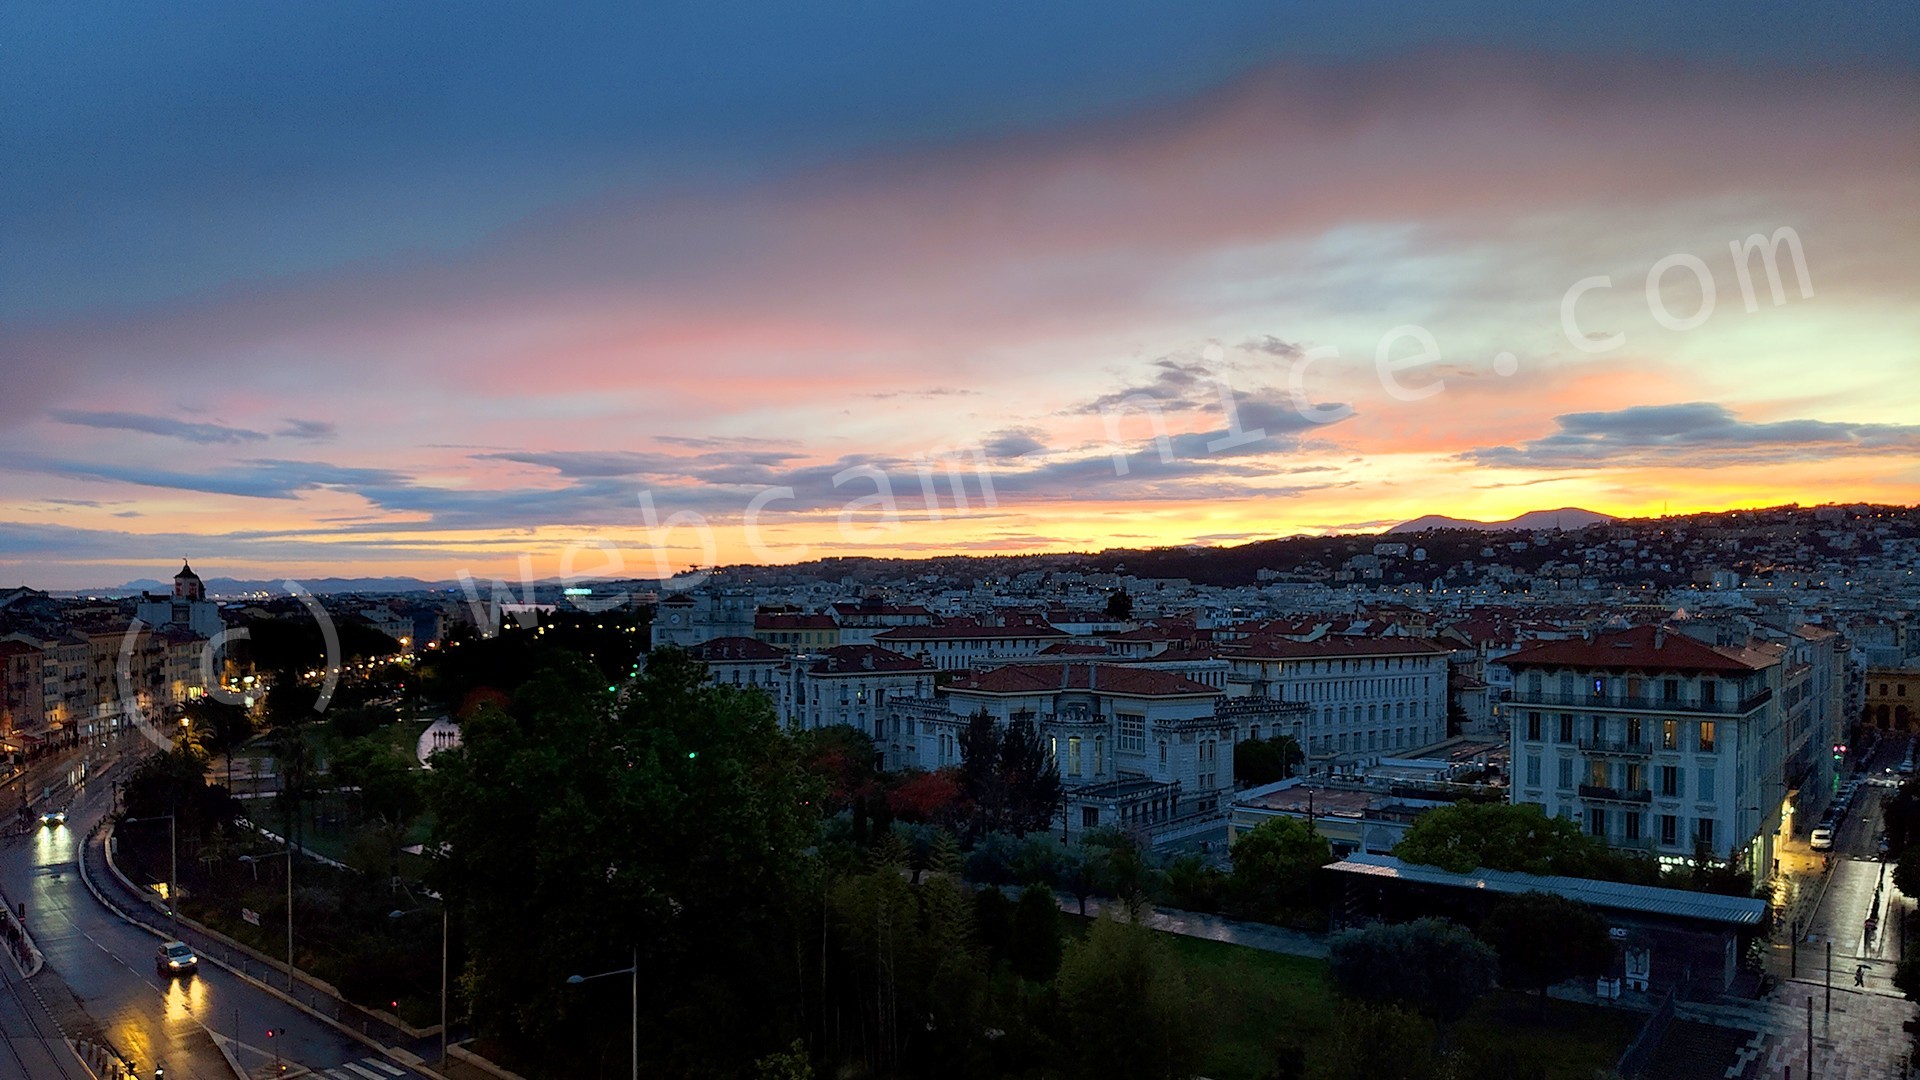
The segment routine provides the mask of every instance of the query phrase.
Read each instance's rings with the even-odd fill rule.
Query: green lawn
[[[1219,1025],[1214,1045],[1201,1072],[1215,1080],[1257,1080],[1270,1068],[1275,1045],[1286,1039],[1306,1048],[1309,1066],[1333,1032],[1339,1003],[1327,986],[1325,961],[1277,954],[1200,939],[1170,936],[1169,940],[1197,987],[1211,998]],[[1487,997],[1452,1033],[1452,1044],[1464,1054],[1475,1076],[1543,1077],[1547,1080],[1586,1080],[1611,1068],[1639,1029],[1644,1017],[1631,1012],[1550,1000],[1543,1018],[1534,999],[1502,992]]]

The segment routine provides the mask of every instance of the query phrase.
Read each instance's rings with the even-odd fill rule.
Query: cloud
[[[133,465],[83,462],[18,452],[0,455],[0,463],[11,469],[85,480],[111,482],[220,495],[272,499],[295,499],[300,493],[323,488],[353,488],[363,485],[404,482],[403,475],[392,470],[336,466],[329,463],[260,459],[241,462],[238,466],[198,473]]]
[[[53,409],[49,414],[54,420],[65,424],[112,430],[124,430],[173,438],[199,444],[218,444],[265,440],[268,436],[261,432],[218,424],[185,421],[170,417],[124,412]]]
[[[1298,359],[1304,355],[1305,349],[1302,345],[1286,341],[1272,335],[1265,335],[1242,343],[1241,349],[1260,352],[1280,358],[1290,360]]]
[[[287,418],[275,434],[279,436],[312,441],[330,441],[337,438],[337,425],[331,422],[291,418]]]
[[[1584,469],[1655,466],[1711,468],[1889,452],[1920,453],[1920,425],[1840,422],[1806,419],[1765,422],[1743,421],[1725,406],[1706,401],[1662,405],[1636,406],[1614,411],[1564,414],[1555,418],[1556,431],[1518,446],[1480,447],[1463,452],[1459,457],[1478,465],[1503,468]]]
[[[982,444],[982,451],[993,459],[1010,459],[1047,449],[1043,440],[1045,433],[1042,429],[1029,427],[1007,429],[992,433]]]

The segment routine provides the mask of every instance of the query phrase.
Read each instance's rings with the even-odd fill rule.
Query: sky
[[[1570,505],[1626,516],[1828,501],[1920,502],[1920,262],[1920,18],[1909,4],[976,3],[264,4],[70,5],[24,0],[0,14],[0,583],[73,590],[170,575],[183,555],[205,576],[657,576],[692,566],[858,554],[1014,553],[1251,540],[1294,533],[1369,530],[1433,512],[1488,520]]]

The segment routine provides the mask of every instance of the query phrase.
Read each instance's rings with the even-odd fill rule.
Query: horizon
[[[1090,40],[1083,12],[921,8],[910,18],[787,12],[784,22],[647,21],[613,6],[479,24],[429,12],[346,12],[336,21],[207,3],[166,18],[0,17],[23,60],[0,74],[11,125],[0,213],[17,239],[1,290],[0,574],[78,590],[144,577],[184,550],[241,578],[518,576],[647,575],[692,564],[778,564],[834,555],[1025,554],[1376,531],[1429,514],[1493,522],[1552,505],[1632,518],[1829,501],[1920,504],[1920,395],[1910,376],[1920,272],[1906,256],[1920,227],[1920,51],[1895,5],[1810,16],[1786,4],[1734,19],[1632,4],[1613,19],[1490,8],[1457,18],[1385,3],[1354,17],[1233,2],[1199,13],[1107,12]]]

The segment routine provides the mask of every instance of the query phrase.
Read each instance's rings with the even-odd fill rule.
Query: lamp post
[[[442,954],[440,996],[440,1067],[444,1069],[447,1061],[448,1025],[448,967],[449,909],[443,902],[441,906],[442,922]],[[389,913],[390,919],[397,919],[426,910],[425,907],[407,910],[395,910]]]
[[[289,837],[287,841],[287,848],[281,852],[258,856],[252,855],[243,855],[239,857],[239,862],[256,865],[263,860],[282,856],[287,859],[286,874],[286,904],[287,983],[290,994],[294,988],[293,937],[293,900],[292,879],[293,865],[291,841]]]
[[[632,1080],[639,1080],[638,1055],[638,972],[636,947],[633,951],[633,964],[628,968],[609,971],[589,976],[572,975],[567,980],[568,985],[577,985],[593,979],[625,974],[631,975],[632,980],[631,1055],[631,1068]]]
[[[167,892],[168,907],[170,918],[177,928],[177,831],[174,813],[163,815],[153,815],[145,817],[123,819],[121,824],[154,822],[165,819],[169,825],[170,855],[170,868]]]

